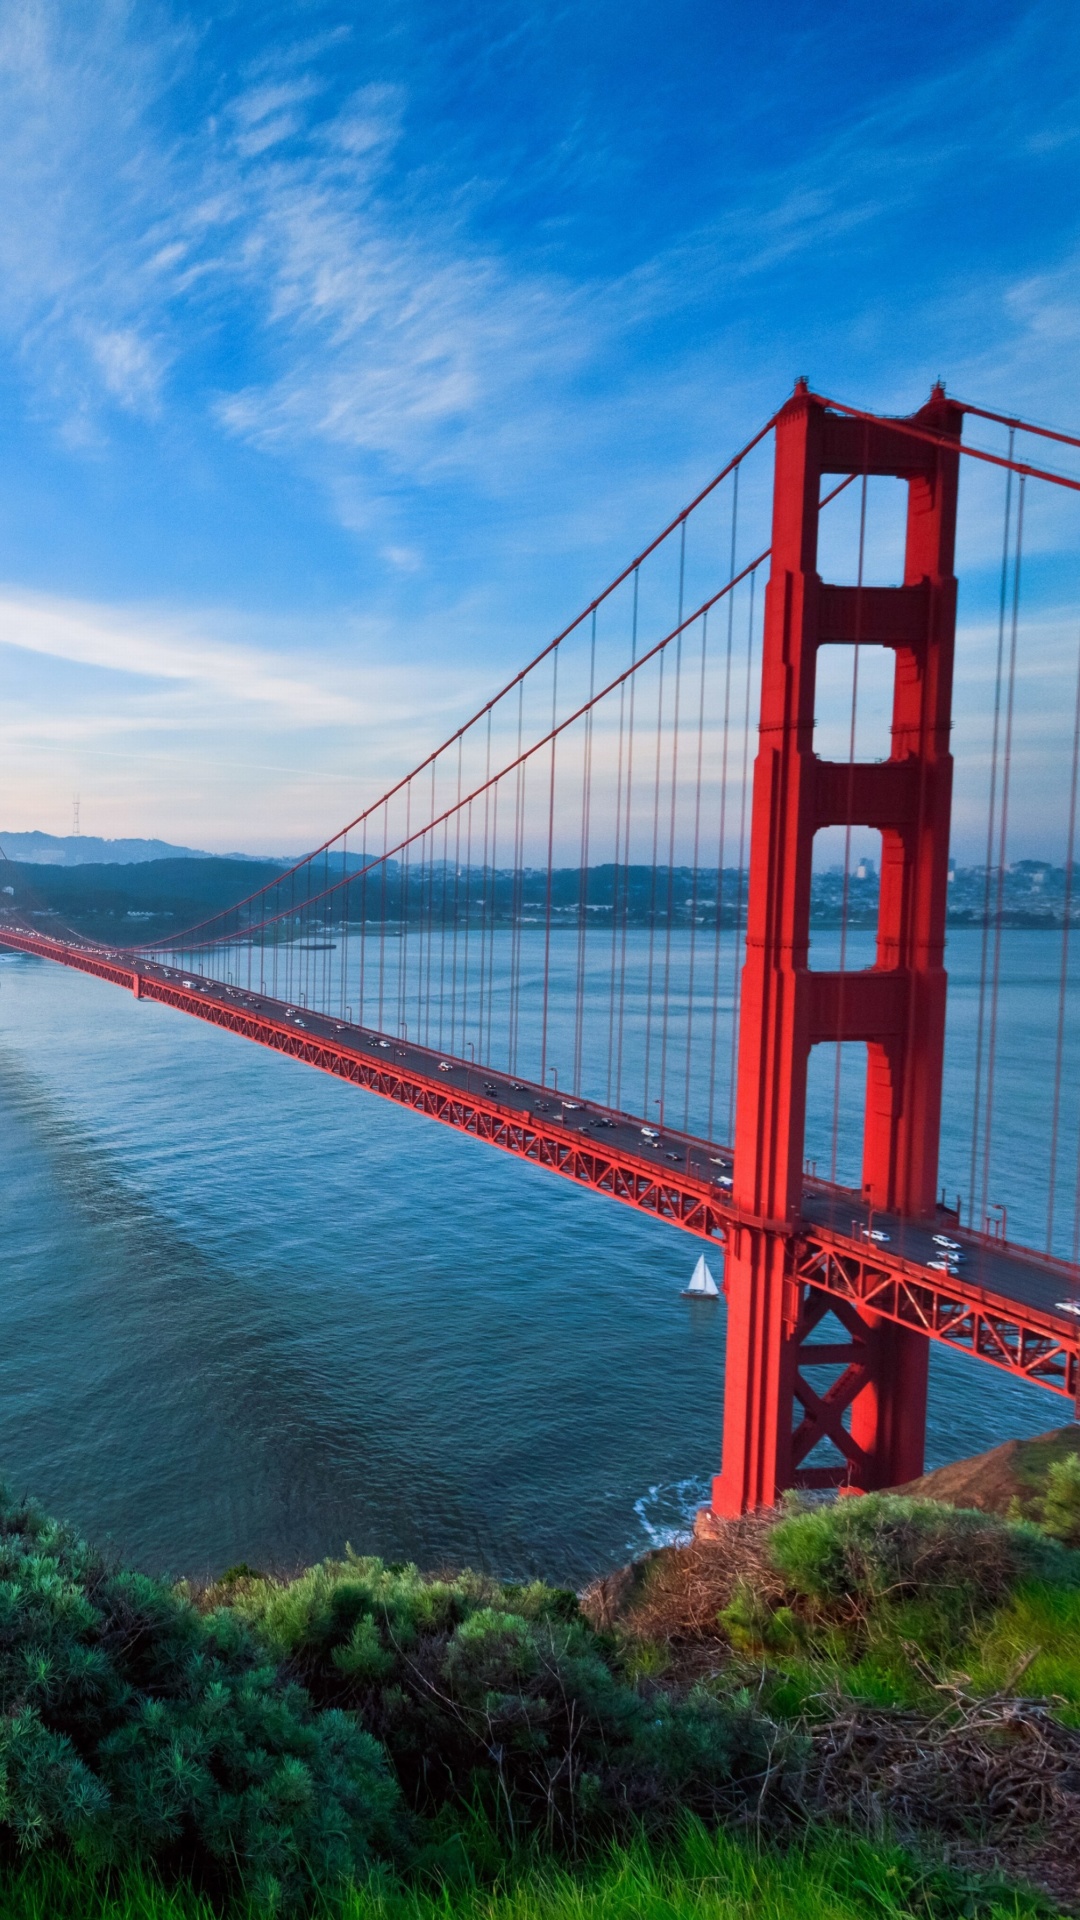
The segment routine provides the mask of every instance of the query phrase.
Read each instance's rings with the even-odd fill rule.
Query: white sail
[[[687,1296],[716,1298],[720,1293],[703,1254],[696,1265],[688,1287],[684,1291]]]

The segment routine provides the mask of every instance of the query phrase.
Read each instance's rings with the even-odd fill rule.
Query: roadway
[[[640,1119],[571,1093],[563,1094],[403,1039],[246,991],[209,982],[199,990],[345,1046],[356,1046],[369,1056],[387,1054],[405,1071],[458,1088],[466,1096],[482,1095],[512,1112],[566,1128],[567,1134],[592,1135],[599,1145],[646,1160],[661,1172],[674,1168],[712,1188],[720,1205],[730,1199],[733,1181],[733,1150],[675,1130],[644,1125]],[[933,1271],[946,1269],[947,1253],[934,1236],[944,1236],[958,1249],[957,1276],[987,1292],[1022,1303],[1055,1317],[1075,1306],[1080,1318],[1080,1270],[961,1228],[953,1211],[942,1208],[933,1223],[921,1224],[890,1214],[870,1211],[857,1191],[809,1179],[802,1193],[801,1223],[821,1227]],[[170,981],[193,977],[160,965],[142,969]]]
[[[401,1101],[402,1091],[427,1090],[421,1110],[716,1241],[740,1224],[749,1224],[732,1200],[732,1149],[667,1128],[650,1127],[635,1117],[409,1041],[144,957],[0,922],[0,942],[98,974],[240,1032]],[[838,1291],[860,1285],[865,1303],[1062,1392],[1076,1392],[1080,1366],[1080,1268],[960,1227],[955,1214],[943,1208],[930,1224],[869,1211],[858,1192],[808,1178],[792,1236],[825,1257],[803,1269],[810,1284]],[[840,1284],[822,1277],[827,1270],[840,1273]],[[951,1257],[935,1235],[954,1243]]]

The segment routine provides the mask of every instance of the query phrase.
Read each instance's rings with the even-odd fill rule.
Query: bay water
[[[245,1041],[35,958],[1,955],[0,972],[0,1475],[117,1553],[151,1570],[204,1577],[237,1562],[286,1571],[345,1546],[432,1566],[468,1562],[510,1575],[580,1582],[684,1529],[719,1463],[724,1347],[724,1308],[679,1297],[701,1247],[687,1236]],[[1005,939],[995,1158],[1022,1171],[1034,1159],[1032,1111],[1044,1112],[1055,1025],[1060,943],[1041,933],[1014,933]],[[933,1464],[1065,1422],[1069,1403],[955,1354],[932,1350],[928,1461]],[[977,990],[977,933],[950,940],[952,991],[942,1177],[961,1185],[970,1131],[969,1043]],[[832,1068],[816,1060],[807,1149],[827,1172]],[[1016,1230],[1038,1234],[1037,1205],[1025,1221],[1022,1179]],[[857,1109],[857,1085],[845,1066],[844,1113]],[[870,959],[849,945],[848,965]]]

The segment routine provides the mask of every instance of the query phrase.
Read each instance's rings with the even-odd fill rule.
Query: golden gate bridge
[[[330,840],[243,900],[182,933],[119,948],[42,927],[12,907],[0,915],[0,942],[94,976],[317,1067],[722,1248],[728,1319],[723,1458],[712,1501],[719,1515],[753,1510],[792,1486],[871,1491],[922,1472],[929,1342],[938,1341],[1074,1400],[1080,1387],[1080,1102],[1074,997],[1080,676],[1076,611],[1030,626],[1024,595],[1029,571],[1045,567],[1047,515],[1080,490],[1080,478],[1020,454],[1035,442],[1076,450],[1080,438],[950,399],[940,386],[912,417],[883,417],[816,394],[800,381],[792,398],[614,581],[460,728]],[[991,512],[1001,518],[982,643],[995,665],[970,751],[959,758],[964,832],[983,843],[972,1021],[959,1087],[966,1111],[965,1191],[947,1195],[938,1184],[948,995],[945,962],[952,824],[957,514],[963,463],[978,475],[974,572]],[[1001,1152],[1000,1074],[1007,953],[1006,875],[1018,794],[1062,858],[1054,1043],[1032,1063],[1023,1152]],[[815,1048],[832,1049],[828,1178],[806,1156],[808,1081]],[[872,953],[851,908],[853,834],[880,837],[880,879]],[[1054,722],[1034,747],[1023,699],[1030,635],[1053,663]],[[824,939],[810,916],[816,843],[842,852],[839,922]],[[853,1121],[844,1065],[855,1048],[863,1084],[860,1177],[845,1181]],[[831,723],[820,710],[832,663],[842,659],[850,685]],[[966,416],[1006,436],[998,449],[964,441]],[[867,690],[880,711],[879,739],[867,738]]]

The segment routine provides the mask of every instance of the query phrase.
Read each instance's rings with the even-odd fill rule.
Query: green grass
[[[966,1632],[957,1631],[932,1603],[914,1602],[879,1607],[847,1634],[828,1623],[807,1634],[805,1645],[792,1651],[768,1654],[769,1671],[763,1698],[771,1712],[782,1719],[829,1716],[840,1696],[873,1707],[923,1708],[934,1712],[941,1704],[933,1682],[957,1682],[969,1693],[981,1696],[1004,1692],[1053,1701],[1055,1714],[1066,1724],[1080,1727],[1080,1592],[1033,1581],[1022,1586],[986,1619],[968,1623]]]
[[[1046,1492],[1050,1468],[1077,1453],[1077,1429],[1073,1425],[1019,1444],[1012,1465],[1014,1475],[1024,1489],[1027,1497],[1021,1504],[1036,1509]]]
[[[922,1868],[902,1849],[825,1834],[784,1853],[760,1847],[752,1841],[691,1826],[677,1846],[661,1852],[642,1843],[614,1849],[601,1864],[579,1874],[542,1864],[506,1873],[494,1887],[468,1882],[425,1890],[400,1884],[354,1888],[320,1909],[322,1920],[962,1920],[1062,1920],[1038,1896],[999,1889],[941,1870]],[[168,1891],[155,1880],[133,1872],[95,1879],[55,1858],[0,1877],[0,1913],[4,1920],[222,1920],[221,1911],[191,1891]],[[266,1909],[233,1906],[228,1920],[264,1920]]]
[[[970,1649],[968,1671],[973,1690],[986,1693],[1013,1690],[1030,1697],[1056,1697],[1065,1704],[1058,1708],[1059,1717],[1068,1724],[1080,1725],[1080,1593],[1041,1583],[1032,1583],[1018,1590],[1007,1605],[1000,1608]],[[1024,1665],[1031,1653],[1036,1657]]]
[[[739,1657],[749,1654],[748,1685],[758,1673],[762,1704],[781,1719],[830,1716],[840,1697],[872,1707],[940,1709],[939,1684],[955,1683],[977,1696],[1007,1691],[1052,1701],[1062,1720],[1080,1726],[1080,1554],[1025,1523],[888,1496],[871,1496],[862,1501],[789,1513],[770,1534],[770,1558],[787,1583],[786,1594],[767,1596],[744,1584],[718,1618]]]

